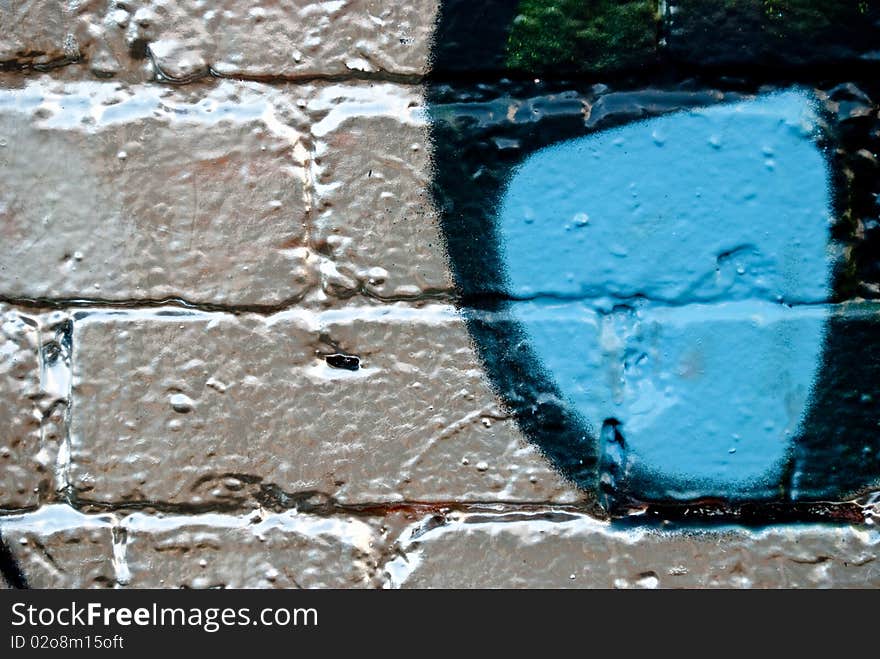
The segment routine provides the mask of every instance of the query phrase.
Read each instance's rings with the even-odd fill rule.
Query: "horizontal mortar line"
[[[564,522],[584,517],[617,525],[621,528],[662,527],[666,520],[685,525],[696,524],[703,528],[715,526],[734,526],[747,529],[778,525],[789,527],[794,523],[814,523],[863,526],[870,516],[880,511],[876,504],[859,500],[837,502],[825,501],[791,503],[788,509],[785,504],[758,502],[717,507],[705,503],[677,504],[641,504],[642,512],[637,515],[610,515],[588,502],[575,503],[488,501],[405,501],[397,502],[323,505],[310,509],[305,506],[265,507],[170,505],[125,503],[119,504],[80,501],[75,504],[64,502],[54,503],[86,516],[97,517],[113,515],[112,525],[118,525],[133,514],[145,514],[160,519],[179,518],[197,523],[202,516],[213,515],[241,518],[260,512],[262,516],[289,514],[326,518],[346,516],[357,518],[382,518],[398,512],[424,517],[457,513],[475,516],[508,517],[510,522],[527,521]],[[16,517],[27,523],[28,516],[37,515],[47,505],[11,511],[0,509],[0,531],[6,520]]]
[[[100,298],[56,298],[0,295],[0,303],[27,308],[56,310],[98,308],[104,309],[135,310],[145,308],[175,307],[183,309],[211,313],[250,314],[268,316],[296,309],[309,309],[309,306],[301,306],[305,296],[295,296],[281,302],[272,304],[229,304],[193,301],[180,297],[152,298],[129,298],[116,300]],[[442,301],[453,305],[456,299],[455,295],[448,291],[439,289],[426,291],[416,295],[382,296],[362,290],[357,291],[348,296],[329,296],[333,299],[344,301],[354,298],[365,298],[384,303]]]
[[[697,306],[711,306],[729,303],[758,302],[785,308],[844,308],[849,305],[880,305],[880,300],[859,298],[831,301],[782,301],[763,298],[716,298],[686,301],[653,297],[642,294],[626,296],[602,295],[573,295],[542,293],[530,296],[517,296],[490,294],[463,297],[446,290],[439,289],[424,292],[416,295],[381,296],[361,289],[347,296],[331,296],[342,303],[354,299],[370,299],[384,304],[407,303],[416,304],[432,302],[455,306],[466,316],[469,310],[484,313],[503,313],[505,304],[528,303],[600,303],[588,307],[600,315],[610,315],[615,308],[635,308],[640,301],[656,308],[681,309]],[[193,301],[178,297],[156,298],[130,298],[117,300],[97,298],[52,298],[0,295],[0,303],[35,310],[71,310],[106,309],[122,311],[136,311],[146,309],[175,308],[206,313],[241,315],[250,314],[267,317],[293,310],[321,312],[326,309],[302,304],[304,296],[297,296],[275,304],[228,304]]]
[[[365,82],[385,82],[415,86],[423,84],[426,78],[426,74],[408,74],[382,70],[374,72],[358,71],[352,71],[347,73],[329,74],[314,73],[310,74],[288,75],[253,75],[243,74],[233,75],[219,73],[210,68],[207,76],[223,80],[235,80],[257,82],[270,85],[275,84],[307,84],[317,82],[334,82],[339,83],[364,81]]]
[[[602,303],[600,308],[594,309],[601,312],[606,307],[632,307],[641,301],[658,307],[675,308],[743,302],[756,302],[772,304],[788,308],[806,307],[841,306],[849,304],[876,303],[880,300],[853,297],[842,300],[782,300],[760,297],[731,298],[727,297],[699,298],[686,299],[657,297],[641,293],[634,293],[629,295],[605,294],[571,294],[547,292],[541,292],[530,295],[513,295],[501,293],[487,293],[459,296],[458,303],[461,308],[479,310],[493,310],[497,304],[532,302],[561,303],[577,302],[590,303]]]
[[[183,78],[177,78],[168,74],[154,61],[155,78],[142,80],[141,84],[153,83],[162,85],[181,86],[214,80],[228,80],[259,83],[269,85],[304,85],[319,82],[337,83],[356,82],[385,82],[415,86],[423,84],[428,74],[419,74],[399,73],[383,70],[373,72],[363,71],[352,71],[344,73],[268,74],[226,74],[218,72],[210,67],[205,71]],[[86,66],[89,61],[81,59],[60,59],[53,62],[38,65],[13,62],[0,62],[0,73],[4,72],[28,74],[32,72],[37,73],[49,74],[69,66]],[[111,81],[118,80],[117,76],[93,76],[97,79]]]
[[[148,45],[147,52],[156,73],[155,82],[176,85],[183,85],[211,78],[259,82],[265,84],[307,84],[315,82],[340,82],[363,81],[395,82],[399,84],[419,84],[425,76],[416,74],[402,74],[383,70],[372,72],[350,70],[346,73],[334,74],[326,74],[316,73],[308,74],[278,75],[274,74],[258,75],[239,74],[233,75],[220,73],[212,66],[208,65],[206,71],[182,78],[177,78],[166,73],[156,59]]]
[[[425,514],[446,512],[506,514],[511,513],[562,513],[574,515],[586,515],[596,519],[602,519],[594,505],[587,503],[556,503],[544,501],[520,502],[505,500],[492,501],[430,500],[411,500],[394,502],[328,503],[291,505],[286,507],[263,506],[256,508],[238,503],[222,504],[178,504],[146,501],[104,502],[79,499],[73,503],[62,501],[47,502],[39,506],[11,509],[0,508],[0,519],[35,514],[48,505],[63,505],[84,514],[97,516],[109,514],[128,515],[150,511],[162,516],[195,517],[206,514],[217,514],[233,516],[245,516],[261,509],[273,514],[291,513],[321,517],[345,515],[356,517],[380,517],[396,512],[408,512]],[[253,498],[245,501],[253,503]]]
[[[752,86],[759,84],[789,85],[794,84],[815,84],[820,86],[829,79],[838,79],[840,65],[846,65],[850,73],[848,79],[857,80],[880,70],[880,60],[859,60],[833,61],[801,65],[735,64],[693,64],[670,61],[654,61],[645,66],[598,74],[594,72],[572,72],[564,74],[552,74],[500,69],[428,72],[423,74],[408,74],[385,71],[370,72],[360,71],[332,74],[315,73],[294,75],[273,74],[259,75],[236,75],[219,73],[209,67],[208,71],[184,78],[173,78],[155,65],[156,77],[139,82],[179,86],[211,80],[235,80],[257,82],[264,84],[306,84],[318,82],[387,82],[412,85],[459,84],[475,83],[488,84],[539,80],[552,84],[589,84],[622,80],[628,84],[617,91],[641,88],[645,85],[659,84],[668,85],[692,80],[696,76],[705,76],[710,80],[728,78],[746,78]],[[12,61],[0,62],[0,72],[49,73],[64,67],[89,64],[85,59],[61,58],[45,64],[34,64]],[[96,80],[118,80],[115,76],[95,76]]]
[[[37,64],[22,62],[15,60],[9,60],[0,62],[0,73],[18,72],[27,73],[32,71],[40,73],[48,73],[56,69],[78,64],[83,64],[86,62],[81,58],[62,57],[48,62]]]

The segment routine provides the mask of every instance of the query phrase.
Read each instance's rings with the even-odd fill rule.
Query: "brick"
[[[464,324],[452,308],[438,304],[414,308],[397,304],[345,308],[318,313],[296,310],[267,317],[173,310],[149,312],[81,312],[74,323],[73,391],[70,480],[80,499],[107,502],[144,501],[238,507],[249,501],[283,503],[314,491],[345,503],[411,500],[473,500],[570,501],[579,497],[522,438],[512,421],[498,406],[469,343]],[[325,357],[332,354],[357,355],[359,369],[333,368]]]
[[[0,517],[0,533],[31,588],[107,588],[116,586],[116,571],[113,559],[113,517],[109,515],[84,515],[65,505],[47,505],[35,512],[19,515]]]
[[[0,133],[7,145],[0,150],[0,164],[9,184],[0,195],[8,239],[0,248],[0,292],[8,297],[97,299],[118,301],[181,298],[194,303],[250,307],[278,306],[301,300],[319,287],[332,298],[359,294],[392,299],[450,295],[451,284],[429,190],[431,167],[421,93],[417,87],[390,84],[275,87],[245,81],[172,88],[114,83],[62,83],[43,78],[0,93]]]
[[[272,305],[301,297],[315,282],[308,255],[304,184],[303,116],[296,106],[297,93],[253,83],[225,81],[215,86],[192,86],[186,89],[105,82],[57,83],[45,77],[0,91],[0,166],[4,182],[0,197],[4,239],[0,245],[0,294],[11,297],[120,300],[177,298],[219,304]]]
[[[214,514],[158,517],[137,513],[123,519],[118,532],[122,540],[118,554],[124,567],[124,585],[133,588],[357,588],[373,587],[378,583],[379,541],[378,524],[343,515],[324,518],[292,512],[279,514],[253,515],[243,517]]]
[[[483,369],[522,430],[565,475],[587,492],[595,492],[606,509],[631,500],[670,502],[713,498],[730,501],[843,501],[875,488],[880,482],[875,456],[880,453],[876,427],[880,361],[864,357],[880,318],[876,303],[786,306],[768,302],[747,301],[663,306],[644,300],[602,308],[589,301],[540,300],[510,303],[504,313],[469,312],[474,341],[480,346]]]
[[[24,314],[6,305],[0,304],[0,418],[3,422],[0,443],[0,509],[21,509],[36,506],[40,499],[40,492],[51,488],[54,452],[43,448],[41,440],[41,421],[44,411],[51,414],[52,402],[41,387],[40,332],[40,320],[38,316]]]
[[[293,79],[364,73],[387,73],[406,76],[425,73],[437,4],[436,0],[402,5],[374,0],[319,2],[306,0],[262,1],[243,4],[227,0],[206,5],[197,0],[168,3],[161,0],[137,0],[122,2],[18,2],[0,12],[4,36],[0,43],[0,61],[22,66],[84,60],[95,76],[139,80],[156,75],[180,82],[212,74],[233,77]]]
[[[255,501],[284,506],[311,491],[344,503],[400,501],[571,501],[598,496],[598,480],[610,476],[607,507],[631,497],[647,501],[692,501],[703,497],[768,500],[840,500],[876,486],[878,474],[870,457],[880,451],[871,428],[876,416],[876,362],[858,358],[878,319],[875,305],[785,307],[771,303],[742,302],[666,308],[645,304],[606,313],[575,303],[519,303],[506,313],[481,315],[482,363],[476,359],[461,317],[447,306],[368,305],[315,312],[296,310],[267,317],[179,311],[79,313],[74,324],[73,407],[71,418],[71,483],[84,501],[151,502],[237,507]],[[552,406],[575,411],[589,425],[575,438],[553,422]],[[611,463],[603,430],[607,419],[613,419],[624,451]],[[584,490],[581,494],[562,483],[550,463]],[[524,335],[532,340],[528,356],[517,348]],[[171,474],[162,468],[169,457],[181,468]],[[510,334],[513,317],[528,334]],[[489,375],[505,406],[497,401],[485,376]]]
[[[266,512],[240,516],[214,514],[161,516],[136,513],[126,516],[84,514],[64,505],[55,504],[27,514],[0,517],[0,533],[30,588],[97,588],[108,587],[157,588],[183,587],[190,588],[222,587],[231,588],[371,588],[381,584],[380,566],[385,545],[380,518],[339,515],[324,517],[288,511],[279,514]]]
[[[328,259],[321,269],[323,289],[332,295],[346,297],[361,292],[379,298],[403,298],[450,292],[451,282],[429,188],[431,173],[429,140],[424,113],[424,101],[420,87],[390,84],[333,85],[316,88],[308,103],[315,153],[313,173],[314,191],[313,238],[316,249]]]
[[[348,2],[314,2],[306,0],[287,0],[283,2],[263,2],[245,8],[234,2],[227,2],[217,14],[216,27],[208,23],[212,33],[221,35],[212,58],[212,69],[221,75],[296,78],[315,76],[343,75],[353,72],[386,73],[401,75],[419,75],[426,72],[431,34],[438,3],[434,0],[416,3],[389,3],[378,0],[355,0]]]
[[[24,66],[42,66],[60,63],[78,57],[78,47],[73,36],[74,28],[74,19],[69,10],[69,3],[58,0],[25,0],[0,4],[0,64],[14,64]]]
[[[550,512],[509,514],[451,513],[444,519],[418,520],[401,536],[400,556],[385,564],[390,586],[409,588],[641,588],[867,588],[880,586],[880,567],[875,558],[880,541],[876,528],[815,525],[772,526],[758,531],[737,527],[710,527],[668,530],[609,525],[586,516]]]

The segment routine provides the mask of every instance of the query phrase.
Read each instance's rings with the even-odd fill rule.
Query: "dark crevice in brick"
[[[404,74],[387,71],[366,72],[356,71],[339,74],[328,74],[276,75],[230,75],[218,73],[210,69],[210,75],[215,78],[256,82],[267,84],[308,84],[317,82],[340,83],[355,82],[394,83],[399,84],[420,85],[424,80],[426,76],[417,74]]]
[[[145,40],[141,38],[135,38],[129,45],[128,51],[131,58],[137,61],[146,59],[151,55],[149,51],[149,43]]]
[[[0,533],[0,572],[9,587],[16,589],[27,589],[28,585],[27,580],[17,561]]]
[[[83,64],[84,60],[80,58],[62,57],[46,63],[36,63],[15,61],[15,60],[0,62],[0,72],[29,72],[33,71],[43,73],[71,65]]]
[[[236,75],[219,73],[210,66],[206,69],[185,77],[174,77],[163,70],[156,60],[147,43],[135,42],[132,47],[137,49],[131,54],[134,61],[150,60],[156,76],[151,82],[179,86],[213,80],[231,80],[260,83],[270,85],[299,84],[303,85],[319,82],[336,83],[365,82],[416,85],[422,84],[427,76],[420,74],[407,74],[388,71],[354,71],[332,74],[310,73],[289,75],[279,74],[256,75],[240,74]],[[26,74],[31,72],[46,73],[69,66],[85,65],[89,62],[83,58],[60,58],[51,62],[38,64],[15,61],[0,62],[0,72],[20,72]],[[114,79],[114,75],[105,75],[100,77]]]
[[[255,82],[271,85],[296,84],[309,84],[318,82],[335,83],[366,82],[417,85],[422,83],[426,76],[418,74],[404,74],[387,71],[366,72],[362,71],[353,71],[344,73],[330,74],[310,73],[306,74],[286,75],[281,74],[273,75],[223,74],[208,66],[207,70],[197,72],[185,77],[174,77],[162,69],[149,50],[148,51],[156,75],[156,82],[172,85],[185,85],[209,79]]]
[[[337,354],[326,355],[325,360],[328,365],[333,368],[354,371],[360,370],[360,358],[355,355],[342,354],[336,353]]]
[[[0,295],[0,302],[18,307],[41,310],[60,310],[93,308],[119,310],[167,307],[177,307],[183,310],[198,311],[210,313],[253,314],[267,316],[301,307],[304,296],[296,296],[275,304],[227,304],[193,301],[178,297],[136,299],[132,298],[115,300],[95,298],[50,298]],[[347,300],[359,296],[383,303],[411,302],[409,303],[438,302],[455,303],[457,298],[450,291],[438,289],[429,289],[415,295],[383,296],[365,291],[357,291],[348,296],[335,296],[340,300]]]

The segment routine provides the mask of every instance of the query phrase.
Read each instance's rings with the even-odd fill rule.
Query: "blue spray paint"
[[[711,495],[734,499],[771,496],[778,487],[805,412],[822,354],[828,296],[832,266],[829,250],[831,195],[826,162],[815,141],[810,97],[792,90],[737,103],[674,114],[563,142],[536,152],[514,170],[499,205],[496,227],[508,294],[519,301],[509,305],[543,371],[593,432],[611,419],[623,444],[625,470],[639,485],[639,496],[651,499],[691,499]]]

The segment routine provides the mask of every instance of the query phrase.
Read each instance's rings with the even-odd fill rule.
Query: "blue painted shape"
[[[807,407],[821,357],[827,311],[820,303],[827,299],[832,265],[829,247],[830,187],[826,163],[814,140],[812,102],[806,94],[792,90],[738,103],[680,113],[565,142],[535,153],[513,172],[498,210],[497,227],[509,294],[524,300],[511,305],[511,313],[520,322],[543,369],[578,413],[597,430],[607,418],[617,419],[626,443],[628,467],[643,483],[640,497],[690,499],[708,495],[735,498],[770,496],[778,483]]]
[[[508,291],[516,297],[544,294],[584,297],[644,295],[655,300],[690,302],[695,300],[761,298],[791,302],[824,301],[828,290],[827,229],[830,218],[828,173],[824,159],[812,140],[812,105],[804,93],[788,92],[761,97],[757,100],[678,113],[569,141],[537,152],[516,169],[502,201],[499,216],[499,231],[508,269]]]

